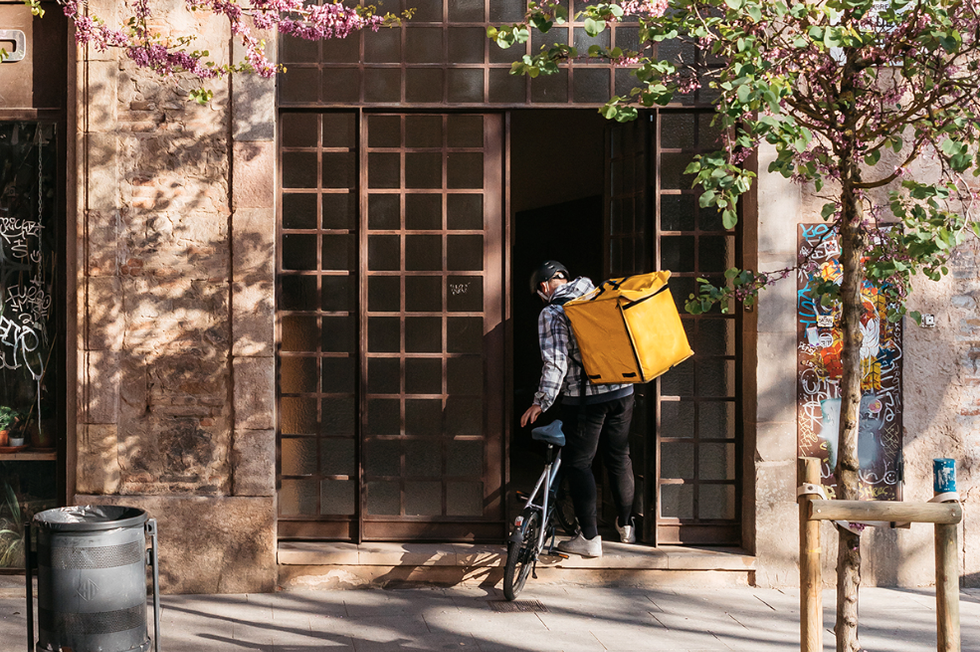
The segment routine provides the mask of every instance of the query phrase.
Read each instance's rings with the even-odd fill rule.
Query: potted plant
[[[22,412],[8,406],[0,406],[0,446],[17,445],[23,445],[24,441],[21,421],[23,416]],[[20,443],[15,444],[11,441],[12,439]]]

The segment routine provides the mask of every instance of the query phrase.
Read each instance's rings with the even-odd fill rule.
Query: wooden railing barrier
[[[820,496],[820,461],[815,458],[800,458],[798,462],[800,531],[800,570],[801,652],[822,652],[822,590],[820,521],[915,523],[933,523],[935,527],[936,587],[937,611],[937,652],[960,652],[958,531],[956,526],[962,519],[962,507],[956,502],[906,503],[902,502],[826,500]],[[955,501],[955,494],[936,495],[939,500],[950,498]]]

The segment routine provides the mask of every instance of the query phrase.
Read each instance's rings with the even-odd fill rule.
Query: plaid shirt
[[[582,296],[594,288],[591,279],[580,277],[557,288],[551,298],[551,302],[541,311],[538,321],[539,342],[543,363],[540,383],[533,402],[546,411],[552,406],[560,393],[564,394],[566,403],[581,403],[583,368],[579,348],[562,305],[565,301]],[[606,399],[603,395],[616,392],[617,396],[632,394],[632,386],[617,384],[596,385],[585,381],[586,403],[601,402]],[[589,400],[594,397],[602,397],[597,400]]]

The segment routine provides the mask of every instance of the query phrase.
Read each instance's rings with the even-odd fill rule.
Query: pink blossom
[[[630,15],[637,16],[644,15],[656,17],[663,16],[669,4],[669,0],[625,0],[619,4],[623,10],[625,15]]]
[[[234,66],[218,65],[205,61],[203,53],[187,51],[186,46],[194,37],[186,36],[170,39],[151,32],[148,26],[153,16],[149,0],[131,0],[132,17],[128,32],[109,28],[99,18],[88,15],[87,5],[76,0],[62,0],[63,11],[75,24],[76,43],[90,45],[101,52],[111,48],[122,48],[128,57],[139,67],[150,69],[165,77],[186,73],[203,80],[222,76],[237,70],[251,70],[264,77],[272,77],[280,68],[268,59],[262,41],[253,35],[253,30],[271,30],[309,40],[345,38],[362,29],[374,30],[397,19],[389,15],[379,16],[372,11],[348,7],[337,1],[319,5],[309,5],[303,0],[253,0],[249,5],[242,5],[239,0],[184,0],[190,10],[207,10],[227,18],[232,32],[245,47],[244,61]]]

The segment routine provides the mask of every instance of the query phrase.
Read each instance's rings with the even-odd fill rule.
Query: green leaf
[[[835,202],[831,202],[823,205],[821,212],[821,216],[824,220],[828,220],[831,216],[835,214],[837,210],[837,206]]]
[[[865,163],[869,166],[873,166],[877,164],[881,157],[881,153],[879,149],[876,149],[865,155],[864,159]]]
[[[584,28],[587,34],[591,37],[595,37],[605,29],[606,25],[605,21],[599,20],[590,17],[585,19]]]
[[[536,16],[531,19],[532,24],[542,33],[547,33],[554,23],[542,16]]]
[[[607,119],[615,119],[619,111],[619,107],[615,104],[609,103],[599,109],[600,114]]]
[[[193,89],[189,92],[189,96],[199,104],[202,105],[207,105],[213,98],[213,91],[202,88]]]
[[[723,226],[727,229],[731,229],[735,227],[737,223],[737,213],[731,209],[727,209],[722,212]]]
[[[738,99],[741,103],[745,104],[749,103],[752,92],[753,89],[747,84],[743,84],[738,87],[737,95]]]

